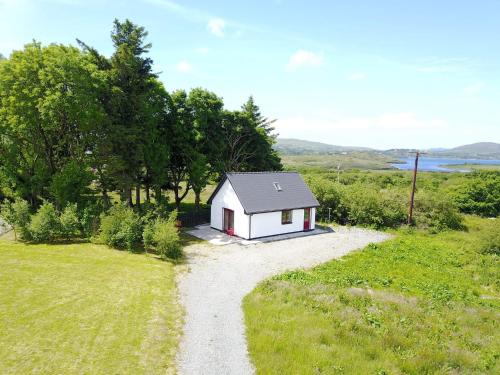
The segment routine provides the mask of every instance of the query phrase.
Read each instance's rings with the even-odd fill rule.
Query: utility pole
[[[418,163],[420,152],[418,151],[416,152],[415,163],[413,172],[412,191],[411,189],[410,203],[408,219],[408,225],[412,225],[412,220],[414,201],[414,197],[416,185],[416,180],[418,167]]]
[[[337,167],[337,183],[340,183],[340,163]]]

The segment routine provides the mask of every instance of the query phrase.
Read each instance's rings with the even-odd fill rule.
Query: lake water
[[[467,159],[438,158],[419,157],[418,170],[421,171],[432,171],[449,172],[466,171],[470,171],[465,165],[463,169],[451,169],[442,166],[444,165],[453,165],[476,164],[481,164],[500,165],[500,160]],[[393,164],[392,165],[397,168],[401,170],[412,170],[414,166],[415,157],[409,157],[401,160],[401,163]]]

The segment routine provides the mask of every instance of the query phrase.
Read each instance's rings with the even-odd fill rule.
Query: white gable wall
[[[223,230],[223,207],[234,211],[234,234],[243,238],[249,238],[249,216],[244,213],[244,210],[234,190],[228,180],[226,180],[221,187],[213,199],[211,206],[211,227],[219,230]]]

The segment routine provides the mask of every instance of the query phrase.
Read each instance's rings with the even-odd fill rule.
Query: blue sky
[[[144,0],[130,1],[64,0],[0,0],[0,53],[7,56],[33,39],[46,43],[74,43],[78,37],[107,55],[113,52],[109,35],[114,18],[130,19],[148,30],[156,69],[169,91],[180,88],[205,87],[223,97],[228,108],[236,109],[252,94],[266,116],[278,119],[276,127],[281,137],[292,137],[343,145],[367,146],[377,148],[410,147],[449,147],[480,141],[500,142],[500,50],[498,40],[500,33],[500,1],[393,1],[291,1],[287,0],[249,1],[196,1]]]

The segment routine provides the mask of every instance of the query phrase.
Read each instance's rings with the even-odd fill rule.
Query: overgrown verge
[[[496,254],[484,250],[491,232],[499,232],[497,221],[470,217],[465,220],[470,232],[449,231],[437,234],[399,230],[396,238],[385,243],[369,246],[364,250],[310,270],[289,272],[265,282],[244,299],[250,353],[258,373],[274,374],[289,373],[395,374],[446,373],[497,373],[500,369],[499,361],[500,337],[498,328],[500,300],[498,277],[500,262]]]
[[[318,219],[342,224],[363,225],[378,228],[397,228],[407,223],[409,200],[409,190],[411,174],[402,172],[371,172],[349,171],[339,175],[327,172],[321,173],[305,173],[305,179],[319,202]],[[451,174],[439,173],[420,173],[418,179],[413,219],[413,224],[420,228],[424,228],[436,232],[452,229],[464,229],[462,214],[473,214],[485,217],[495,217],[500,215],[500,171],[482,171],[468,174],[458,173]]]

